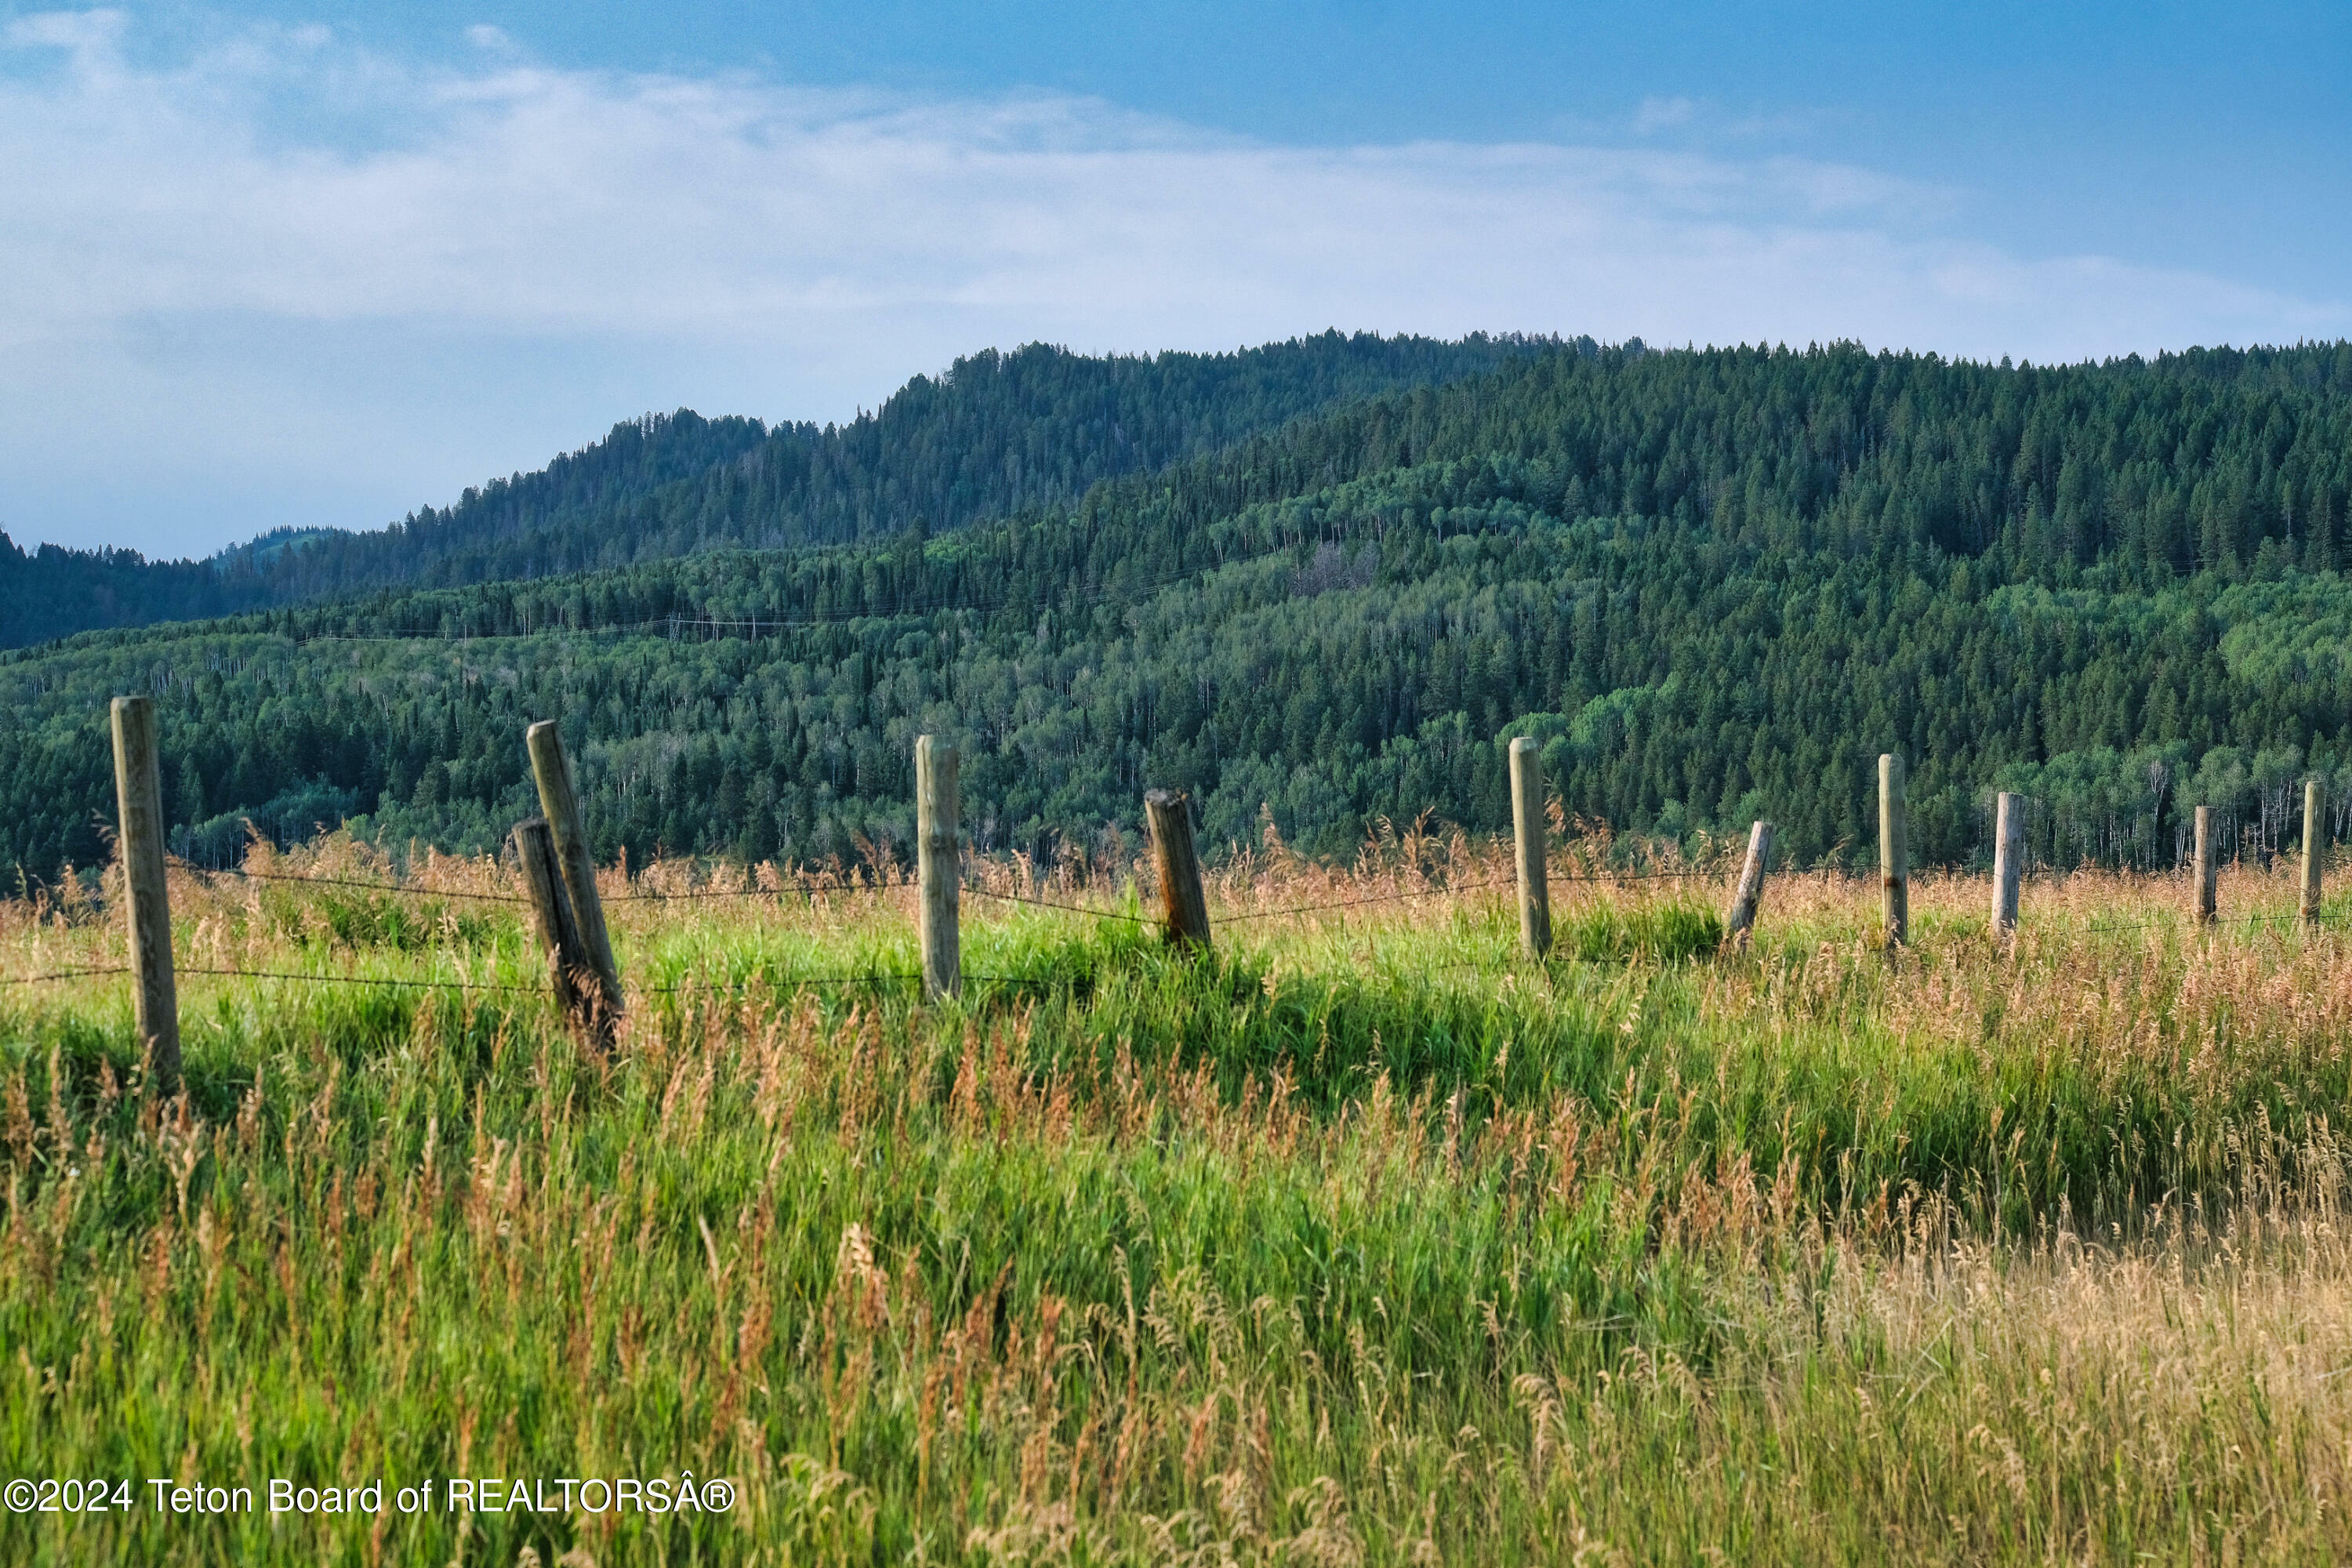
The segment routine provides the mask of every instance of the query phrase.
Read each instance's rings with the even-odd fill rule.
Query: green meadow
[[[1263,855],[1215,879],[1210,954],[1171,952],[1148,924],[966,894],[961,999],[919,1002],[909,889],[826,889],[794,876],[657,865],[605,890],[631,1002],[611,1058],[582,1046],[540,989],[546,976],[497,865],[436,858],[389,892],[173,875],[186,1079],[168,1100],[142,1080],[123,976],[0,984],[0,1477],[59,1482],[0,1513],[0,1559],[12,1563],[1120,1563],[2330,1562],[2352,1551],[2352,1251],[2342,1233],[2352,952],[2341,926],[2242,918],[2294,907],[2286,878],[2224,874],[2225,926],[2197,931],[2174,881],[2093,873],[2032,883],[2013,952],[1989,936],[1982,880],[1919,879],[1907,951],[1874,944],[1875,885],[1827,874],[1775,878],[1752,945],[1721,945],[1722,879],[1561,883],[1550,959],[1522,953],[1499,854],[1461,843],[1391,845],[1342,871]],[[120,962],[119,917],[81,897],[0,905],[0,980]],[[390,878],[370,851],[339,841],[257,868],[360,881]],[[1139,914],[1131,880],[1111,876],[1038,893],[1112,917]]]

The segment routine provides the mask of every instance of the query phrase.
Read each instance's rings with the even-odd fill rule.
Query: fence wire
[[[525,904],[530,901],[527,896],[481,891],[432,889],[405,884],[370,881],[362,879],[255,871],[243,868],[209,869],[193,867],[180,861],[173,866],[199,878],[227,878],[278,884],[300,884],[353,889],[395,895]]]
[[[2352,914],[2325,914],[2306,920],[2297,910],[2200,921],[2192,916],[2172,916],[2131,922],[2095,923],[2083,928],[2086,932],[2111,933],[2152,930],[2175,930],[2186,923],[2193,930],[2245,929],[2264,926],[2298,927],[2318,926],[2339,927],[2352,922]]]
[[[915,887],[911,882],[880,883],[843,883],[794,888],[728,889],[695,889],[677,892],[646,891],[618,894],[605,902],[621,903],[646,901],[688,901],[731,899],[813,897],[819,894],[872,894],[902,890]]]
[[[458,991],[551,994],[551,986],[537,984],[175,965],[178,975]],[[2352,910],[2305,918],[2297,910],[2200,921],[2187,913],[2131,921],[2095,921],[2081,928],[2085,933],[2119,934],[2161,930],[2211,931],[2352,926]],[[1437,887],[1392,890],[1319,902],[1219,913],[1216,920],[1229,925],[1511,887],[1517,878],[1502,877]],[[783,977],[756,976],[731,982],[690,982],[635,988],[646,995],[677,995],[770,987],[778,989],[919,983],[919,971],[875,971]],[[523,895],[439,889],[351,879],[234,869],[208,870],[173,862],[194,876],[354,889],[375,892],[521,904],[532,901]],[[843,883],[783,889],[701,889],[618,894],[610,902],[671,901],[892,892],[910,889],[914,883]],[[967,885],[961,891],[998,902],[1074,913],[1099,921],[1140,925],[1158,924],[1154,917]],[[1550,876],[1551,884],[1594,885],[1722,879],[1729,870],[1656,869],[1568,873]],[[0,988],[131,974],[131,965],[81,965],[33,975],[0,977]],[[1043,987],[1066,983],[1067,978],[965,973],[966,983],[1014,987]],[[2048,871],[2028,874],[2034,879],[2060,880],[2073,873]],[[1443,969],[1475,967],[1486,961],[1466,961]]]
[[[702,994],[735,993],[764,987],[784,989],[825,985],[860,985],[876,986],[919,982],[922,977],[919,972],[877,972],[858,974],[834,974],[785,977],[754,976],[734,981],[690,982],[637,987],[643,994],[650,995],[682,995]]]
[[[1515,878],[1507,877],[1414,889],[1402,889],[1271,910],[1230,911],[1212,910],[1214,921],[1230,924],[1426,898],[1434,898],[1515,885]],[[1096,909],[1092,907],[966,886],[962,891],[996,901],[1066,910],[1101,920],[1146,924],[1159,923],[1153,917]],[[1648,880],[1714,879],[1731,875],[1727,871],[1676,870],[1568,874],[1551,877],[1549,882],[1565,884],[1614,884]]]
[[[131,973],[132,970],[126,965],[76,968],[32,975],[0,978],[0,986],[26,985],[89,977]]]
[[[439,889],[348,878],[196,867],[175,858],[172,866],[201,879],[231,879],[285,885],[323,886],[401,896],[518,904],[530,904],[528,895],[466,889]],[[812,898],[820,894],[871,895],[911,890],[914,882],[841,882],[785,888],[693,889],[678,891],[632,891],[614,895],[604,903],[682,902],[722,900]],[[1513,879],[1505,878],[1412,891],[1391,892],[1276,910],[1226,913],[1220,918],[1230,923],[1507,886]],[[1559,874],[1548,879],[1551,883],[1611,885],[1648,880],[1716,880],[1732,874],[1722,870],[1631,870]],[[966,885],[961,891],[998,901],[1065,910],[1098,919],[1144,924],[1157,923],[1149,917]]]
[[[543,984],[262,970],[175,964],[173,974],[346,985],[382,985],[405,988],[552,994],[552,987]],[[634,987],[642,994],[668,995],[765,988],[784,989],[842,985],[876,985],[920,982],[919,972],[871,972],[863,973],[751,977],[732,982],[697,982]],[[133,973],[129,965],[73,968],[34,975],[0,978],[0,987]],[[1011,986],[1045,986],[1065,983],[1067,977],[1030,977],[965,973],[964,982]]]
[[[961,891],[1001,902],[1068,911],[1103,921],[1143,924],[1152,923],[1148,917],[1118,911],[1102,910],[1078,904],[1002,892],[966,885]]]
[[[1312,904],[1299,905],[1266,910],[1253,910],[1225,914],[1221,918],[1228,924],[1298,915],[1423,898],[1435,897],[1510,885],[1512,879],[1498,879],[1425,889],[1393,891]]]
[[[760,988],[784,990],[829,985],[878,985],[919,983],[924,978],[919,972],[877,972],[858,974],[836,974],[780,977],[753,976],[735,981],[682,983],[637,988],[645,994],[658,995],[733,993]],[[1034,977],[965,973],[961,976],[964,984],[1043,989],[1071,982],[1071,976]]]
[[[448,889],[353,879],[257,871],[242,868],[206,868],[174,860],[173,867],[200,879],[234,879],[271,883],[336,887],[403,896],[526,904],[532,901],[527,895],[461,889]],[[893,891],[913,887],[912,883],[845,883],[775,889],[694,889],[677,892],[641,891],[616,894],[605,903],[802,897],[835,893],[866,894]]]
[[[320,974],[299,972],[259,971],[205,966],[175,966],[175,973],[224,977],[342,984],[380,985],[412,988],[546,994],[551,990],[548,985],[492,982],[461,981],[349,974]]]

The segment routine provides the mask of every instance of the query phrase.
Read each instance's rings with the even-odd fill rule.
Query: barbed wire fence
[[[532,726],[530,750],[546,817],[519,826],[515,842],[527,892],[252,867],[210,869],[172,860],[162,849],[150,698],[116,700],[118,784],[125,807],[120,837],[131,963],[74,964],[35,974],[0,977],[0,989],[131,976],[152,1057],[162,1057],[152,1010],[169,1008],[171,1078],[177,1070],[176,975],[442,992],[555,995],[606,1047],[626,996],[666,997],[919,985],[926,1000],[972,985],[1033,992],[1076,983],[1077,975],[969,973],[962,968],[957,910],[961,897],[1145,929],[1162,925],[1171,942],[1206,947],[1212,926],[1184,795],[1149,791],[1145,810],[1163,909],[1157,917],[1135,907],[1110,909],[1033,890],[1016,893],[965,876],[955,750],[923,737],[917,752],[920,851],[913,877],[815,879],[795,873],[789,885],[667,888],[625,884],[609,902],[654,905],[903,894],[917,901],[921,968],[674,980],[624,988],[611,957],[597,870],[586,849],[566,760],[551,723]],[[231,882],[530,908],[548,952],[550,977],[539,983],[176,963],[172,955],[166,868],[214,891]],[[1613,887],[1729,881],[1729,865],[1598,867],[1571,850],[1569,866],[1555,869],[1535,748],[1524,741],[1513,744],[1514,872],[1444,881],[1398,887],[1257,909],[1220,900],[1216,924],[1233,926],[1310,918],[1378,906],[1512,889],[1518,898],[1524,952],[1540,962],[1550,954],[1549,888],[1559,886]],[[2317,861],[2306,847],[2301,910],[2219,920],[2213,908],[2213,845],[2200,830],[2189,919],[2197,930],[2345,926],[2352,913],[2319,909]],[[1899,759],[1881,759],[1883,937],[1890,949],[1908,942],[1906,834]],[[1769,866],[1770,825],[1755,825],[1725,934],[1744,944]],[[2029,868],[1996,858],[1993,932],[1998,938],[2015,932],[2019,883],[2061,881],[2069,874],[2047,866]],[[2179,916],[2123,921],[2093,920],[2078,929],[2104,935],[2179,928]],[[534,873],[525,836],[534,830],[548,863]],[[124,707],[132,704],[131,745],[124,746]],[[143,814],[131,808],[143,791],[150,802]],[[602,998],[591,984],[602,968]]]
[[[174,973],[184,975],[397,988],[546,994],[552,988],[540,984],[180,964]],[[245,880],[277,885],[325,887],[422,899],[530,904],[527,895],[291,873],[188,868],[190,874],[207,881]],[[1218,924],[1229,925],[1299,917],[1511,888],[1512,879],[1490,878],[1466,882],[1437,884],[1264,910],[1220,909]],[[914,984],[924,978],[919,971],[892,970],[782,976],[753,976],[731,981],[645,984],[635,988],[646,995]],[[814,884],[782,888],[709,889],[625,893],[607,900],[614,903],[730,901],[750,899],[782,900],[819,895],[914,893],[912,881]],[[2182,914],[2121,922],[2095,921],[2077,928],[2087,934],[2120,934],[2194,925],[2209,930],[2293,929],[2314,925],[2340,929],[2352,925],[2352,911],[2311,917],[2281,911],[2199,922]],[[1153,916],[965,884],[960,892],[999,904],[1077,915],[1103,922],[1144,927],[1158,923]],[[1552,883],[1591,886],[1727,880],[1729,871],[1691,869],[1554,875]],[[0,976],[0,988],[133,974],[131,964],[80,965],[29,975]],[[992,985],[1037,987],[1050,983],[1036,977],[967,972],[966,980]],[[2029,880],[2062,883],[2074,873],[2045,870],[2029,874]],[[1835,869],[1780,874],[1831,876],[1858,884],[1864,879]],[[2185,875],[2158,873],[2151,879],[2184,881]]]

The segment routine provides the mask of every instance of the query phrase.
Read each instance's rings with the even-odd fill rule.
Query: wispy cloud
[[[604,419],[669,400],[785,416],[835,416],[968,348],[1040,338],[1090,349],[1225,346],[1334,326],[1390,331],[1548,330],[1667,342],[1832,339],[2042,359],[2347,331],[2352,311],[2215,279],[2097,258],[2022,258],[1967,240],[1948,197],[1864,168],[1795,159],[1589,146],[1431,143],[1311,150],[1244,142],[1068,97],[942,102],[787,88],[751,79],[590,74],[534,67],[489,28],[448,64],[388,60],[322,33],[252,29],[163,67],[133,63],[122,17],[103,12],[24,17],[7,26],[0,83],[0,353],[18,368],[0,384],[0,524],[19,534],[137,536],[84,501],[62,528],[39,509],[122,472],[123,444],[156,454],[149,488],[201,494],[209,470],[242,510],[190,523],[223,535],[289,520],[285,507],[377,506],[324,521],[353,523],[593,434]],[[377,357],[365,373],[335,377],[316,363],[357,343]],[[1670,100],[1643,112],[1668,128],[1698,111]],[[176,425],[143,433],[179,388]]]
[[[1663,97],[1652,96],[1643,99],[1637,108],[1633,120],[1633,131],[1642,134],[1687,126],[1696,119],[1698,106],[1693,99],[1684,96]]]

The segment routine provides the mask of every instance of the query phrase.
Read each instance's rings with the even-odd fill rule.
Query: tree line
[[[2222,808],[2229,852],[2269,855],[2299,837],[2300,779],[2326,778],[2337,832],[2351,826],[2352,591],[2338,572],[2352,453],[2352,344],[2053,368],[1967,364],[1848,347],[1669,353],[1566,345],[1509,359],[1480,377],[1375,395],[1002,519],[812,549],[711,552],[563,576],[368,595],[194,626],[95,634],[1,658],[0,860],[37,876],[94,860],[108,800],[103,698],[145,689],[163,699],[167,800],[189,853],[233,858],[247,822],[279,837],[352,816],[360,832],[481,849],[530,809],[521,726],[563,720],[602,852],[898,861],[909,852],[911,738],[928,730],[962,742],[968,823],[982,847],[1045,857],[1108,853],[1133,840],[1144,786],[1192,790],[1208,847],[1264,837],[1332,855],[1426,809],[1477,830],[1508,823],[1503,741],[1536,735],[1565,808],[1586,821],[1696,845],[1769,816],[1797,858],[1860,860],[1872,853],[1874,757],[1895,749],[1911,760],[1914,853],[1931,863],[1981,856],[1994,789],[2026,792],[2040,858],[2171,867],[2194,805]]]

